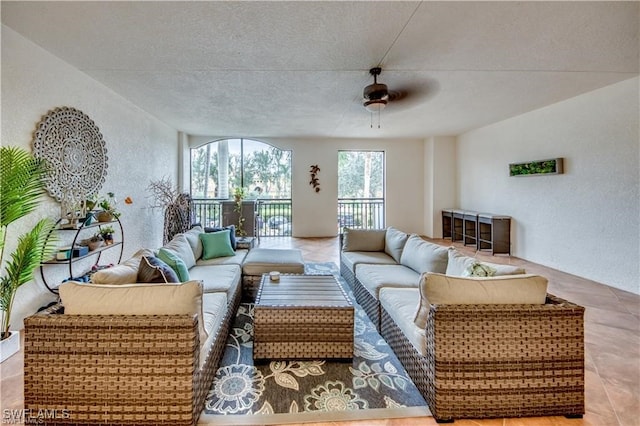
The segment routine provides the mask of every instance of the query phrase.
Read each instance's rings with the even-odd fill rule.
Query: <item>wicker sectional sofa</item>
[[[201,228],[176,236],[166,247],[185,261],[191,280],[180,284],[136,284],[136,273],[143,257],[156,252],[144,249],[121,264],[93,275],[93,284],[65,283],[60,288],[62,303],[25,319],[25,408],[34,412],[50,413],[46,424],[175,425],[195,425],[222,355],[228,332],[241,298],[241,265],[247,250],[239,250],[233,255],[203,261],[199,236]]]
[[[427,402],[432,413],[438,422],[448,422],[454,419],[564,415],[568,417],[582,417],[584,410],[584,308],[546,293],[547,281],[542,277],[526,274],[522,269],[507,265],[488,264],[463,255],[452,248],[442,248],[446,254],[444,267],[437,259],[442,259],[442,252],[428,242],[417,241],[418,236],[403,236],[400,230],[391,229],[374,231],[348,230],[344,237],[341,255],[341,273],[352,289],[356,299],[379,327],[381,334],[393,349]],[[406,280],[410,273],[399,274],[395,281],[393,273],[407,266],[394,260],[411,258],[403,251],[417,249],[422,257],[422,265],[435,265],[440,270],[420,272],[415,282]],[[372,281],[371,267],[379,261],[377,271],[385,271],[387,276]],[[480,278],[466,275],[475,270],[499,276]]]

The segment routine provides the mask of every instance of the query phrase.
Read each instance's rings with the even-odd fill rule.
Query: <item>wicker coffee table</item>
[[[272,282],[268,274],[264,274],[257,295],[254,316],[254,342],[253,351],[254,359],[337,359],[353,357],[353,338],[354,310],[351,302],[333,275],[282,275],[279,282]]]

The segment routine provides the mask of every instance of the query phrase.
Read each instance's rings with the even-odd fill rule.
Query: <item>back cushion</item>
[[[406,266],[419,273],[433,272],[438,273],[445,273],[447,268],[448,254],[447,248],[429,242],[424,240],[416,234],[412,234],[408,238],[401,255],[401,264]]]
[[[159,258],[152,256],[143,256],[140,262],[136,279],[136,282],[143,283],[176,283],[181,281],[175,271],[167,264]]]
[[[196,261],[194,253],[192,247],[187,238],[184,234],[177,234],[171,241],[163,247],[168,250],[172,250],[176,255],[182,259],[188,269],[194,266]]]
[[[99,270],[91,276],[91,282],[97,284],[125,284],[137,282],[137,276],[140,263],[142,256],[153,256],[154,254],[152,250],[148,249],[142,249],[137,252],[129,259],[122,263],[109,268]]]
[[[401,255],[409,235],[392,227],[388,227],[385,236],[385,253],[392,257],[397,263],[400,263]]]
[[[140,284],[102,285],[82,284],[75,282],[67,282],[59,285],[59,294],[65,310],[65,315],[159,315],[198,314],[199,331],[201,343],[205,341],[207,336],[203,326],[202,307],[202,282],[194,280],[179,284]]]
[[[379,251],[381,252],[385,250],[385,242],[386,230],[356,229],[344,228],[343,241],[343,251]]]
[[[473,266],[476,263],[486,265],[495,270],[494,276],[522,274],[526,273],[524,269],[518,266],[499,264],[487,262],[480,262],[476,259],[465,255],[456,250],[452,246],[448,250],[448,261],[445,273],[452,276],[469,276],[470,273],[469,268]]]
[[[189,244],[190,245],[196,261],[202,257],[203,248],[199,236],[200,233],[204,232],[202,226],[196,225],[186,232],[184,234]]]
[[[441,274],[427,273],[420,280],[420,300],[415,319],[416,325],[422,328],[426,326],[430,304],[542,304],[546,303],[547,279],[541,276],[522,274],[518,275],[484,278],[462,277],[454,277]]]

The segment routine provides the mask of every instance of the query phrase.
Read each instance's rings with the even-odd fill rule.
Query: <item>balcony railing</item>
[[[367,229],[381,229],[385,227],[384,208],[384,198],[340,198],[338,202],[337,223],[340,234],[344,227]],[[259,237],[280,236],[291,236],[292,212],[291,199],[262,199],[257,202],[257,228]],[[192,199],[192,206],[195,223],[199,223],[207,227],[215,227],[222,226],[222,208],[220,199]]]
[[[385,227],[384,206],[384,198],[338,198],[338,224],[339,232],[342,233],[344,227],[367,229],[381,229]]]

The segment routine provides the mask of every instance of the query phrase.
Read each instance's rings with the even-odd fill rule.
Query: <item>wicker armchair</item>
[[[417,352],[382,306],[381,311],[382,335],[393,349],[427,402],[432,413],[438,422],[448,422],[458,418],[478,418],[564,415],[568,417],[581,417],[584,413],[584,335],[583,324],[584,308],[549,294],[545,305],[431,305],[426,331],[426,357]]]
[[[55,425],[195,425],[222,355],[229,328],[240,299],[239,290],[231,302],[204,363],[200,364],[200,349],[197,316],[185,315],[112,315],[62,315],[63,307],[56,305],[25,320],[25,372],[24,385],[25,407],[32,413],[47,413],[45,423]]]

